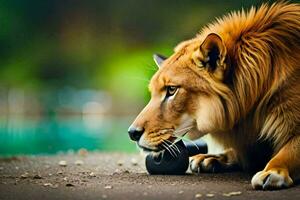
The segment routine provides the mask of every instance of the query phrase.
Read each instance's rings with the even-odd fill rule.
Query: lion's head
[[[137,142],[139,146],[145,150],[154,151],[158,151],[164,148],[178,136],[180,136],[193,129],[200,133],[199,136],[209,133],[221,131],[228,128],[232,123],[230,99],[233,93],[224,81],[224,77],[228,71],[229,61],[225,44],[220,36],[212,32],[202,39],[198,38],[181,43],[175,49],[175,53],[166,59],[161,56],[155,55],[154,59],[159,68],[150,81],[149,89],[151,93],[151,99],[147,105],[137,117],[128,130],[131,139]]]

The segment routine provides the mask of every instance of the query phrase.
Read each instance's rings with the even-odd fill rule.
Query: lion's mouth
[[[176,130],[176,129],[172,128],[167,128],[157,131],[158,130],[149,133],[153,134],[155,133],[155,135],[150,138],[148,133],[148,137],[147,139],[144,133],[137,142],[137,146],[146,153],[156,152],[160,152],[164,150],[171,151],[174,153],[172,154],[177,154],[178,149],[175,147],[174,143],[179,140],[188,132],[195,126],[191,125],[189,126],[186,125]]]
[[[156,146],[149,146],[147,143],[138,141],[137,144],[138,147],[143,150],[143,152],[147,153],[156,152],[160,152],[166,150],[168,150],[173,144],[175,140],[176,142],[176,138],[171,136],[169,137],[167,138],[169,139],[162,139],[162,143],[161,141],[160,143],[155,145]]]

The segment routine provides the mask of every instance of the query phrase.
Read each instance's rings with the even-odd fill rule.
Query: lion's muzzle
[[[128,133],[131,140],[135,141],[139,141],[139,140],[141,137],[144,131],[144,129],[139,127],[131,126],[130,126],[128,130]]]

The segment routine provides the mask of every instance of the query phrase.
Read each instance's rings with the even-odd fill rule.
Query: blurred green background
[[[136,147],[129,139],[127,135],[127,127],[149,99],[147,87],[148,81],[156,69],[151,57],[154,52],[170,55],[175,45],[181,41],[193,37],[202,26],[227,12],[260,4],[263,1],[217,0],[204,1],[200,0],[171,1],[155,0],[29,0],[1,0],[0,6],[0,155],[31,154],[44,154],[71,151],[75,151],[82,147],[91,150],[122,151],[129,152],[136,151]]]

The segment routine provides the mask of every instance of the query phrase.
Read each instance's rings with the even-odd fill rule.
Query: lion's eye
[[[166,89],[166,97],[168,97],[173,96],[176,92],[178,88],[177,86],[167,86]]]

